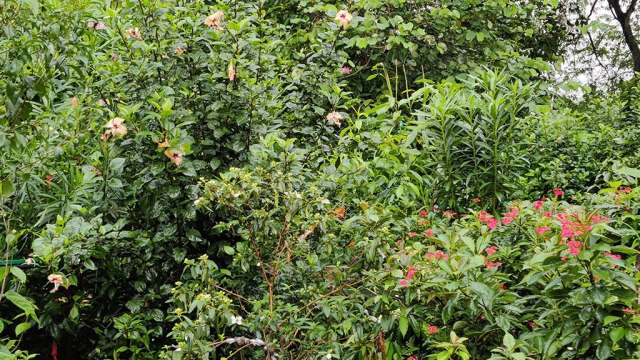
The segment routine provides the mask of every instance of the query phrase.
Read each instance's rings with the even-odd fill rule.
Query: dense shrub
[[[320,357],[368,358],[382,352],[389,358],[435,354],[437,347],[460,356],[573,356],[634,356],[633,313],[627,276],[636,276],[628,233],[637,230],[635,193],[619,197],[630,202],[620,211],[615,199],[590,200],[590,195],[622,175],[630,185],[638,165],[635,83],[631,80],[620,93],[594,97],[577,105],[559,99],[545,79],[567,36],[563,4],[547,0],[523,1],[448,0],[435,2],[358,0],[346,3],[330,1],[180,1],[9,0],[0,2],[0,247],[4,250],[0,270],[0,358],[23,358],[49,355],[53,358],[194,358],[230,356],[307,358]],[[609,225],[598,225],[580,241],[594,251],[566,264],[557,261],[564,248],[557,236],[544,247],[552,259],[523,270],[518,267],[542,251],[540,242],[524,235],[541,217],[520,201],[519,232],[513,224],[489,233],[468,215],[470,210],[508,211],[508,200],[537,199],[559,185],[583,204],[577,211],[585,218],[596,206],[613,207]],[[578,302],[566,303],[537,330],[523,328],[520,316],[537,317],[547,303],[578,298],[600,286],[618,298],[588,305],[593,310],[567,326],[613,334],[601,344],[584,334],[561,346],[557,335],[544,332],[576,312]],[[418,286],[398,288],[399,274],[409,266],[421,271],[434,265],[420,257],[436,247],[449,252],[449,265],[478,260],[490,236],[499,239],[504,272],[487,272],[475,262],[464,271],[441,268]],[[494,288],[499,278],[513,287],[495,294],[495,313],[483,308],[472,283]],[[432,211],[424,220],[436,227],[433,240],[407,236],[419,226],[415,214],[421,208]],[[601,285],[585,286],[593,277],[573,265],[604,266]],[[628,251],[617,269],[606,269],[604,251]],[[442,328],[435,338],[421,330],[425,321]],[[549,281],[556,275],[568,284],[563,294]],[[459,295],[435,279],[459,282]],[[548,266],[560,264],[561,274],[550,274]],[[482,314],[487,323],[467,325]],[[622,304],[632,309],[620,315]]]
[[[348,186],[342,185],[344,195],[334,195],[333,189],[354,174],[349,166],[328,167],[319,171],[310,170],[304,165],[305,152],[295,148],[292,142],[270,137],[263,148],[254,148],[255,157],[248,169],[234,169],[204,184],[204,196],[197,201],[198,206],[229,214],[230,221],[218,224],[215,231],[231,232],[238,238],[220,248],[233,259],[220,267],[206,257],[188,263],[184,280],[174,290],[174,312],[177,322],[172,333],[178,343],[166,356],[173,358],[221,357],[239,351],[259,357],[279,356],[293,359],[332,355],[338,358],[405,358],[409,356],[444,359],[453,358],[626,358],[638,356],[636,245],[639,192],[618,182],[578,206],[565,202],[563,192],[558,188],[545,200],[511,202],[506,212],[493,216],[484,210],[458,216],[428,208],[408,207],[387,202],[372,193],[366,198],[348,196]],[[259,340],[257,349],[243,350],[243,338]]]

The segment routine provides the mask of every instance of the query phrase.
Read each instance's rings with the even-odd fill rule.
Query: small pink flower
[[[425,237],[426,237],[430,238],[434,236],[433,228],[432,230],[431,228],[426,230],[425,231],[424,233]]]
[[[623,308],[623,312],[626,314],[631,314],[631,315],[635,314],[635,312],[632,308],[628,307],[624,307],[626,308]]]
[[[580,241],[571,240],[567,242],[567,245],[569,249],[569,253],[573,256],[577,256],[579,255],[581,250],[582,244]]]
[[[62,283],[63,283],[63,279],[62,275],[56,274],[50,274],[47,278],[49,282],[53,284],[54,286],[54,288],[49,292],[53,293],[57,291]]]
[[[326,119],[328,124],[333,125],[339,127],[341,126],[341,123],[344,118],[342,114],[338,112],[333,111],[326,115]]]
[[[352,15],[346,10],[341,10],[337,12],[335,19],[341,26],[345,29],[349,26],[352,20]]]
[[[428,210],[421,210],[418,215],[422,218],[426,218],[428,216],[429,212]]]
[[[436,251],[427,253],[425,256],[427,260],[433,261],[436,260],[448,260],[448,255],[444,252],[440,250],[438,250]]]
[[[487,260],[485,260],[485,267],[490,270],[491,270],[499,268],[502,264],[501,262],[494,262]]]
[[[562,238],[572,238],[576,235],[575,234],[571,227],[569,223],[565,222],[562,224],[561,233]]]
[[[487,248],[486,247],[485,252],[486,252],[488,256],[491,256],[497,252],[497,247],[495,246],[491,246]]]
[[[406,273],[405,279],[409,281],[412,280],[415,275],[416,271],[414,267],[413,266],[409,266],[407,270],[407,275]]]
[[[434,335],[439,332],[439,328],[435,325],[430,324],[427,328],[427,331],[429,335]]]
[[[603,254],[613,260],[621,260],[622,258],[622,256],[618,254],[607,252],[606,252]]]
[[[517,217],[519,213],[519,209],[514,207],[510,209],[510,211],[504,214],[503,213],[502,223],[506,225],[507,225],[514,221],[516,217]]]
[[[477,215],[478,220],[481,222],[487,222],[488,220],[493,218],[487,211],[483,210],[481,210]]]
[[[224,12],[222,11],[217,11],[210,15],[204,20],[204,24],[210,28],[211,28],[217,31],[220,31],[224,29],[223,25],[224,17]]]
[[[544,204],[544,200],[540,199],[535,201],[534,200],[533,206],[535,210],[538,210],[542,208]]]
[[[87,23],[87,27],[97,30],[103,30],[107,29],[107,25],[102,22],[96,21],[88,21]]]
[[[498,223],[498,221],[491,215],[486,211],[482,209],[477,215],[478,220],[483,223],[485,223],[489,228],[489,229],[493,230],[497,227]]]
[[[402,287],[408,287],[409,285],[409,281],[405,279],[400,279],[399,281],[399,285]]]
[[[339,69],[341,74],[346,75],[348,75],[352,73],[352,68],[348,66],[344,65]]]
[[[535,230],[538,235],[542,235],[546,233],[546,232],[551,230],[550,227],[546,226],[540,226],[542,227],[537,227]]]
[[[551,211],[545,211],[543,214],[544,217],[547,218],[552,218],[553,214]]]
[[[417,233],[415,232],[410,232],[407,234],[409,238],[413,238],[417,236]]]
[[[141,40],[142,38],[141,32],[140,32],[139,28],[135,27],[136,28],[130,28],[126,30],[127,36],[129,37],[137,40]]]
[[[178,150],[166,149],[164,153],[167,158],[176,166],[180,166],[182,164],[183,160],[183,154],[182,152]]]
[[[408,360],[418,360],[412,355],[410,356],[408,356],[410,357],[406,359]]]
[[[632,188],[628,186],[624,186],[619,188],[619,192],[627,194],[632,192]]]
[[[105,133],[109,133],[109,135],[113,135],[115,138],[119,138],[124,137],[127,133],[127,128],[124,124],[124,119],[117,117],[116,117],[112,119],[104,126],[108,129]]]
[[[506,216],[502,218],[502,223],[505,225],[507,225],[511,223],[514,219],[514,218],[507,216]]]
[[[559,198],[559,197],[563,197],[565,193],[564,192],[561,188],[556,188],[552,190],[554,195],[555,196]]]

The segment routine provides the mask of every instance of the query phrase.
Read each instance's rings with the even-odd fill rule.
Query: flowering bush
[[[513,1],[448,0],[439,2],[358,0],[347,2],[295,0],[227,1],[110,1],[0,1],[0,248],[4,249],[0,267],[0,358],[9,358],[221,358],[438,358],[635,357],[637,305],[630,300],[633,292],[637,221],[637,123],[616,114],[634,110],[630,92],[575,104],[560,99],[545,80],[567,37],[564,5],[552,0]],[[610,187],[595,198],[588,191]]]
[[[624,358],[638,356],[638,278],[636,241],[628,230],[629,218],[638,215],[640,191],[604,191],[581,206],[563,202],[558,188],[545,200],[513,202],[506,213],[492,215],[485,210],[449,219],[441,211],[428,211],[382,203],[373,198],[331,197],[338,178],[353,176],[340,167],[332,171],[308,171],[302,162],[309,154],[293,147],[293,142],[270,137],[263,148],[255,148],[252,166],[222,174],[219,180],[204,182],[204,194],[196,205],[216,211],[231,212],[231,221],[217,225],[218,231],[231,232],[233,240],[220,247],[230,258],[225,268],[216,269],[208,282],[227,297],[227,319],[211,324],[221,342],[212,348],[209,333],[184,335],[183,325],[195,320],[201,311],[176,309],[184,319],[172,332],[179,342],[165,354],[175,357],[225,356],[236,351],[301,359],[319,353],[326,357],[352,358],[380,356],[426,358],[555,358],[572,359],[577,357]],[[224,339],[255,338],[266,344],[261,349],[241,349]],[[202,321],[215,321],[218,312],[214,312]],[[207,284],[199,281],[198,290]],[[198,289],[186,296],[196,296]]]

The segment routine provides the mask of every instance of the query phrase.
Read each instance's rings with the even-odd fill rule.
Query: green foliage
[[[637,247],[637,194],[615,191],[636,179],[638,127],[633,121],[635,84],[618,94],[595,96],[577,105],[560,100],[546,79],[566,37],[562,8],[554,1],[454,0],[431,2],[401,0],[311,1],[53,0],[37,1],[0,1],[0,245],[3,251],[0,272],[0,358],[27,359],[59,348],[59,358],[197,359],[242,356],[246,358],[401,358],[414,354],[423,358],[514,358],[594,356],[634,356],[637,307],[629,301],[629,279],[637,280],[632,251],[614,269],[604,266],[604,252]],[[547,221],[522,206],[522,222],[490,233],[471,217],[469,210],[503,210],[510,200],[538,198],[559,185],[584,205],[576,210],[583,216],[601,206],[611,212],[610,228],[597,227],[581,263],[599,269],[600,284],[583,268],[558,262],[563,244],[543,245],[531,233],[535,222]],[[499,271],[486,271],[482,252],[493,236],[506,251]],[[408,265],[431,271],[423,284],[398,287]],[[435,267],[424,255],[438,248],[448,250],[448,266]],[[523,270],[523,264],[550,251],[552,259]],[[520,320],[545,316],[538,329],[527,329]],[[587,191],[611,187],[594,200]],[[433,210],[429,218],[415,218],[417,210]],[[495,288],[499,280],[512,286],[502,293]],[[29,259],[28,267],[11,263],[10,259]],[[554,200],[553,205],[568,212],[569,205]],[[435,238],[416,235],[430,229]],[[620,313],[623,304],[635,313]],[[558,290],[558,278],[569,285]]]
[[[502,224],[492,231],[481,213],[470,214],[452,222],[441,212],[418,213],[418,209],[391,203],[373,193],[366,198],[358,198],[333,192],[340,179],[354,176],[349,166],[327,164],[314,171],[303,163],[310,155],[293,147],[293,142],[270,137],[261,148],[253,148],[255,156],[247,169],[234,169],[203,185],[204,193],[197,205],[218,212],[231,212],[229,221],[218,224],[218,231],[232,231],[237,239],[221,248],[232,259],[226,269],[202,265],[197,269],[214,269],[215,276],[200,281],[188,296],[196,296],[206,284],[213,283],[225,298],[225,311],[238,312],[244,321],[236,328],[215,311],[207,318],[220,340],[251,334],[267,344],[266,348],[286,358],[303,358],[319,353],[347,359],[383,356],[403,358],[412,354],[437,358],[572,358],[594,354],[599,358],[627,358],[637,355],[639,341],[637,323],[637,235],[638,191],[618,190],[624,183],[616,182],[578,207],[556,199],[536,202],[520,201],[510,204],[511,210],[500,217]],[[260,351],[219,346],[217,357],[241,351],[259,358]],[[213,348],[200,349],[199,357],[213,356]],[[170,352],[175,359],[185,346],[182,342]],[[194,352],[195,341],[186,347]],[[180,325],[199,319],[200,314]],[[193,270],[187,278],[194,281]],[[176,289],[182,295],[183,284]]]

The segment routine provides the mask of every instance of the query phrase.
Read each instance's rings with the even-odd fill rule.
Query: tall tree
[[[636,8],[637,0],[632,0],[624,11],[620,0],[608,0],[608,3],[613,13],[615,18],[619,23],[621,27],[624,39],[630,51],[633,63],[634,72],[640,72],[640,48],[637,40],[634,35],[631,16]]]

